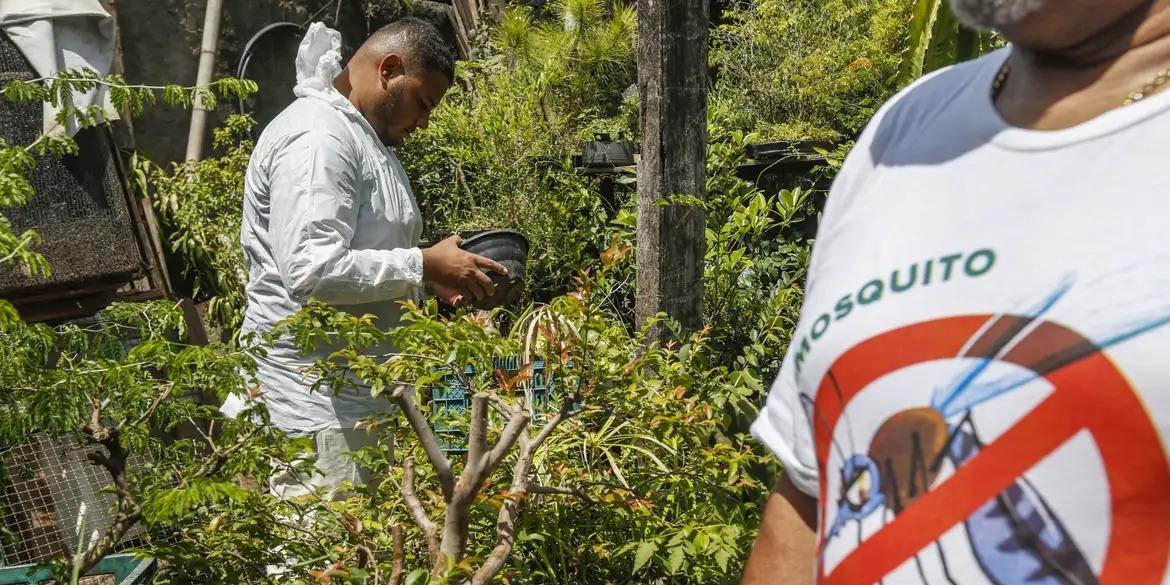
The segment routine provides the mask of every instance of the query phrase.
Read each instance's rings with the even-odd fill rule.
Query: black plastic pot
[[[508,270],[508,275],[503,275],[489,271],[485,271],[492,279],[495,284],[495,293],[474,303],[478,308],[489,309],[509,305],[519,300],[525,289],[525,271],[529,248],[529,241],[523,234],[509,230],[492,230],[473,235],[462,241],[461,248],[469,252],[489,258],[505,266]]]

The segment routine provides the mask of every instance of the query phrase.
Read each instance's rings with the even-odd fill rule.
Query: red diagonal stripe
[[[827,585],[858,585],[876,583],[954,526],[964,521],[973,511],[1003,490],[1028,470],[1070,438],[1084,426],[1084,417],[1077,412],[1075,400],[1068,399],[1064,393],[1056,392],[961,467],[947,480],[924,495],[850,554],[821,582]]]

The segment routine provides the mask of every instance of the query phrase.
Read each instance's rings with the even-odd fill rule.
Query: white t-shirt
[[[806,300],[793,342],[753,432],[778,456],[794,485],[819,499],[819,582],[846,584],[974,584],[1166,583],[1170,541],[1170,463],[1166,457],[1170,424],[1170,92],[1160,93],[1067,130],[1045,132],[1012,128],[998,115],[989,96],[994,77],[1008,53],[1004,50],[924,78],[883,107],[862,135],[831,191],[811,260]]]

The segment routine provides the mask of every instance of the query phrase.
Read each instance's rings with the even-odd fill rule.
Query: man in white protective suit
[[[248,272],[247,303],[242,332],[267,332],[314,297],[353,314],[374,314],[383,330],[397,325],[402,311],[401,300],[419,300],[427,291],[452,304],[492,294],[492,281],[481,269],[506,273],[506,269],[492,260],[463,251],[457,235],[424,250],[418,247],[423,221],[403,167],[390,149],[418,129],[423,129],[453,80],[454,56],[434,26],[416,19],[403,19],[374,32],[342,70],[340,63],[341,35],[317,22],[311,26],[296,55],[297,99],[265,128],[254,149],[245,177],[244,216],[241,236]],[[285,337],[257,360],[260,395],[274,426],[294,436],[314,438],[317,468],[311,475],[289,472],[275,474],[269,486],[277,497],[290,498],[316,491],[337,495],[346,480],[356,484],[367,482],[366,472],[347,455],[377,440],[357,423],[390,407],[388,400],[361,387],[311,391],[313,379],[305,370],[332,350],[328,347],[304,353]],[[247,397],[233,396],[221,407],[225,414],[235,417],[246,405]],[[377,347],[377,354],[393,353],[394,347]]]

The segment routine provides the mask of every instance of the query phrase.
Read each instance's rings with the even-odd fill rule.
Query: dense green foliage
[[[896,89],[895,75],[901,61],[911,4],[903,0],[762,0],[728,12],[729,22],[714,29],[711,62],[718,75],[712,90],[711,115],[720,125],[746,132],[756,132],[764,139],[787,140],[809,139],[839,141],[853,138],[877,109]]]
[[[218,154],[189,165],[174,163],[168,172],[144,160],[133,166],[139,193],[149,197],[169,233],[168,244],[181,262],[184,275],[192,279],[194,296],[208,301],[208,312],[213,324],[236,332],[242,321],[245,300],[244,289],[246,274],[239,236],[243,210],[243,177],[253,145],[245,136],[254,123],[249,117],[239,115],[229,118],[223,127],[215,130],[212,148]]]
[[[531,288],[545,296],[568,290],[571,278],[606,246],[605,211],[589,180],[571,171],[570,156],[592,129],[629,130],[633,102],[623,102],[621,92],[635,81],[633,52],[634,12],[620,5],[609,13],[600,0],[567,0],[550,6],[551,16],[539,17],[527,8],[511,8],[480,50],[485,56],[477,61],[460,63],[459,80],[432,115],[429,129],[403,146],[398,153],[410,173],[415,193],[427,215],[429,233],[509,227],[522,229],[532,242]]]

